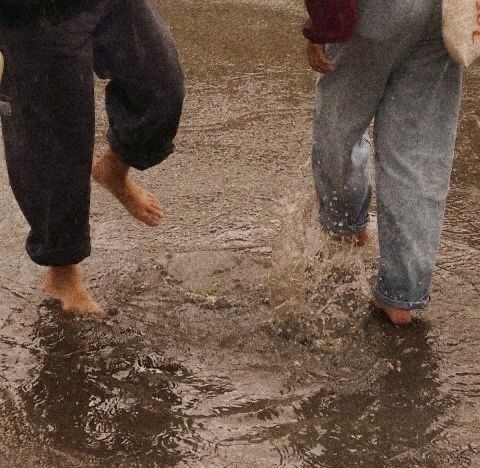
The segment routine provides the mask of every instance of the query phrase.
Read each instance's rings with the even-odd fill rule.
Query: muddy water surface
[[[348,467],[353,466],[480,466],[478,416],[480,409],[479,333],[480,303],[480,136],[478,108],[480,73],[477,69],[467,75],[462,120],[445,230],[429,309],[409,330],[394,330],[369,304],[369,285],[377,263],[375,239],[362,251],[328,242],[316,223],[309,164],[314,76],[305,65],[299,29],[302,8],[289,0],[243,2],[168,0],[160,5],[177,41],[188,79],[188,96],[176,154],[160,167],[137,177],[162,197],[168,213],[162,228],[153,231],[135,224],[107,195],[94,187],[92,214],[93,257],[84,264],[89,283],[111,315],[104,323],[78,322],[64,316],[38,294],[42,271],[30,263],[22,250],[26,227],[11,196],[2,165],[0,309],[0,466],[8,466],[140,466]],[[102,101],[103,82],[98,83],[97,153],[102,150],[106,125]]]

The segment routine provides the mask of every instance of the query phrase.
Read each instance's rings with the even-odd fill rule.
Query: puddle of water
[[[478,431],[472,429],[473,418],[468,417],[464,407],[478,407],[478,376],[473,370],[476,366],[477,341],[472,337],[476,332],[464,333],[480,308],[480,295],[474,286],[465,297],[461,297],[467,286],[454,292],[443,289],[438,283],[434,286],[436,305],[432,305],[424,319],[421,314],[411,329],[399,331],[386,325],[381,314],[374,312],[370,303],[369,284],[375,273],[376,257],[375,241],[362,250],[332,243],[318,225],[316,203],[308,192],[288,206],[286,216],[272,260],[272,304],[275,315],[274,323],[282,337],[311,347],[317,345],[323,353],[330,349],[337,355],[338,365],[351,374],[357,366],[365,372],[365,387],[343,375],[341,395],[336,395],[327,411],[322,410],[321,435],[314,439],[321,452],[314,457],[307,451],[307,466],[470,466],[477,453]],[[463,280],[472,269],[478,271],[478,264],[469,265],[470,254],[479,255],[467,244],[456,243],[458,251],[468,255],[462,264],[454,262],[453,250],[447,237],[439,258],[440,269],[449,266],[448,284],[458,283],[464,285]],[[444,309],[449,300],[460,303],[455,310],[464,312],[457,320],[466,320],[463,326],[447,321],[450,331],[445,334],[442,326],[433,326],[428,319],[444,321],[454,310],[450,304]],[[455,337],[455,360],[442,361],[445,335]],[[304,420],[309,420],[319,404],[315,400]],[[455,435],[457,446],[445,443],[451,433]],[[304,450],[309,445],[304,441],[300,445]],[[467,303],[470,311],[463,309]]]
[[[309,194],[290,204],[272,256],[270,307],[254,308],[251,301],[239,302],[245,291],[232,292],[230,265],[237,265],[237,275],[248,273],[266,281],[261,259],[241,260],[222,252],[215,254],[187,253],[164,256],[163,265],[143,264],[133,276],[120,268],[107,273],[106,284],[112,286],[122,312],[105,324],[85,324],[55,317],[44,307],[23,343],[1,343],[11,350],[22,349],[26,355],[16,354],[17,360],[29,371],[16,379],[17,404],[25,414],[23,422],[39,443],[73,457],[72,465],[161,466],[225,466],[230,463],[253,466],[470,466],[476,445],[453,447],[445,442],[453,429],[458,432],[467,428],[458,424],[457,413],[462,403],[478,404],[478,377],[472,364],[448,359],[451,368],[444,369],[446,350],[457,358],[467,356],[468,337],[447,342],[429,322],[420,319],[410,330],[395,330],[369,306],[368,284],[375,267],[374,245],[362,250],[330,243],[317,225],[315,203]],[[200,264],[223,282],[214,293],[229,300],[208,303],[213,291],[200,274]],[[168,295],[169,303],[154,301],[152,293]],[[129,314],[142,314],[142,324],[135,324]],[[268,293],[267,285],[257,293]]]
[[[438,266],[433,287],[435,303],[409,330],[394,330],[369,304],[369,283],[377,268],[375,244],[362,251],[330,243],[317,225],[312,189],[292,197],[311,178],[308,160],[314,77],[306,67],[298,28],[303,16],[298,5],[286,0],[272,12],[270,2],[245,1],[242,6],[220,0],[201,4],[185,0],[167,0],[163,5],[181,50],[190,85],[178,152],[154,176],[143,175],[146,185],[161,192],[170,211],[160,234],[128,224],[110,200],[95,193],[93,209],[95,258],[85,266],[94,292],[115,312],[105,324],[80,323],[58,316],[50,306],[38,307],[36,274],[20,249],[25,230],[11,197],[3,196],[1,230],[12,234],[3,251],[0,327],[0,466],[301,466],[478,466],[479,434],[478,313],[480,309],[478,178],[477,70],[468,74],[453,183]],[[100,111],[98,141],[105,129],[105,117]],[[286,207],[279,200],[289,194]]]

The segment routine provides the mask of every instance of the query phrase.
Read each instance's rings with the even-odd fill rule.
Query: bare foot
[[[86,316],[105,316],[105,313],[98,303],[94,300],[88,292],[82,280],[79,267],[72,265],[64,267],[53,267],[49,268],[43,289],[43,292],[48,296],[58,300],[61,304],[64,311]]]
[[[368,232],[366,228],[355,234],[351,235],[341,235],[330,233],[332,239],[338,242],[350,244],[360,247],[365,245],[369,239]]]
[[[376,299],[373,300],[377,308],[383,311],[388,317],[393,324],[397,326],[404,326],[409,325],[412,321],[413,317],[412,316],[411,311],[407,310],[397,309],[389,307],[381,303]]]
[[[97,159],[92,168],[92,175],[95,181],[101,185],[111,193],[127,210],[132,216],[150,226],[155,226],[159,225],[164,213],[159,201],[154,194],[147,191],[134,182],[130,177],[128,173],[130,168],[111,150],[107,150],[103,156]]]

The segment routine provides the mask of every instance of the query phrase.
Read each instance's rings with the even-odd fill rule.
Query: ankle
[[[56,276],[60,276],[71,275],[77,273],[78,273],[79,269],[77,265],[67,265],[63,266],[53,266],[48,268],[48,273],[51,275]]]
[[[113,177],[118,180],[125,180],[127,179],[130,168],[112,149],[108,149],[100,159],[99,162],[105,174]]]
[[[71,284],[72,282],[76,282],[81,281],[81,274],[79,269],[77,265],[66,265],[68,266],[54,267],[49,267],[47,274],[47,280],[52,286],[61,287],[62,285]]]
[[[365,228],[357,233],[351,234],[337,234],[330,232],[329,233],[333,240],[338,242],[351,244],[360,247],[364,246],[368,242],[369,238],[367,228]]]

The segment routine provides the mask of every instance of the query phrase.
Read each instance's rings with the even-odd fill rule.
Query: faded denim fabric
[[[364,38],[376,41],[384,41],[404,32],[406,28],[411,27],[414,22],[423,19],[418,14],[429,2],[420,2],[417,0],[358,0],[359,20],[356,29],[356,33]]]
[[[423,308],[428,301],[433,268],[435,264],[452,166],[459,107],[462,70],[449,56],[443,42],[441,26],[441,2],[437,0],[420,0],[396,1],[364,0],[363,4],[368,10],[369,17],[361,20],[361,27],[349,43],[329,46],[328,53],[336,65],[335,71],[319,78],[317,88],[314,133],[313,164],[316,189],[320,203],[320,221],[329,231],[339,234],[352,234],[366,227],[371,196],[370,175],[370,150],[364,133],[374,118],[375,167],[380,255],[380,269],[373,293],[383,304],[402,309]],[[401,31],[392,36],[390,24],[385,30],[384,11],[380,13],[370,6],[389,6],[396,11],[397,5],[412,7],[410,14],[400,19]],[[379,34],[367,34],[366,24]]]

